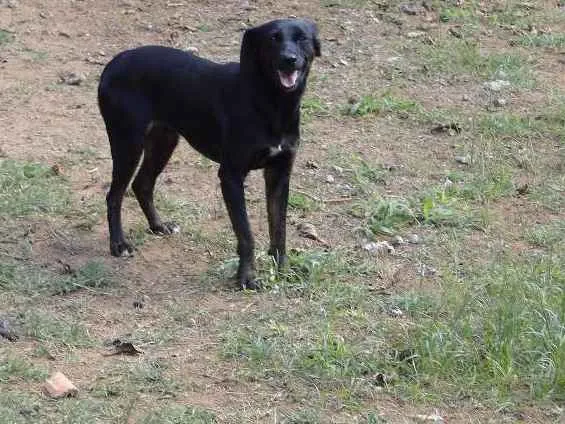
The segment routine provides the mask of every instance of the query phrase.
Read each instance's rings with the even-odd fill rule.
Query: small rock
[[[455,161],[462,164],[469,165],[470,163],[470,161],[468,157],[466,156],[455,156]]]
[[[399,8],[401,12],[406,14],[409,15],[417,15],[423,11],[423,8],[415,4],[409,3],[404,3],[406,4],[401,4]]]
[[[318,236],[316,227],[309,223],[300,223],[297,225],[297,229],[300,236],[320,242],[323,245],[329,247],[329,244]]]
[[[195,46],[188,46],[186,49],[186,51],[195,55],[198,55],[199,51],[199,49]]]
[[[393,307],[393,308],[389,310],[389,315],[396,318],[400,318],[403,317],[403,311],[397,307]]]
[[[426,34],[426,33],[422,31],[411,31],[413,32],[408,32],[406,35],[407,37],[412,39],[419,38],[427,35]]]
[[[327,183],[331,183],[330,184],[335,182],[335,178],[330,174],[331,175],[327,175],[326,180]]]
[[[343,173],[343,168],[335,165],[332,165],[332,170],[334,170],[337,174],[342,175]]]
[[[411,244],[418,244],[420,243],[420,239],[418,235],[416,234],[410,234],[406,236],[406,241]]]
[[[483,85],[485,88],[495,92],[498,92],[505,88],[510,87],[511,83],[509,81],[500,79],[499,80],[489,81],[485,82]]]
[[[425,415],[418,414],[411,417],[412,418],[418,423],[427,423],[442,424],[445,422],[443,418],[437,414]]]
[[[312,160],[307,160],[305,166],[309,169],[319,169],[320,167],[318,163]]]
[[[405,241],[401,236],[397,235],[392,238],[391,242],[393,246],[401,246],[405,244]]]
[[[462,97],[462,101],[468,102],[469,100],[470,102],[470,97],[468,95],[464,94]]]
[[[418,272],[421,276],[426,277],[431,277],[435,275],[436,275],[437,271],[434,267],[424,264],[420,264],[418,268]]]
[[[72,72],[68,72],[60,75],[60,81],[65,84],[73,86],[77,86],[81,84],[84,80],[85,79],[83,75]]]
[[[74,384],[63,374],[60,372],[55,372],[51,377],[47,379],[43,387],[44,392],[52,398],[74,397],[78,394],[78,390]]]
[[[395,254],[395,249],[389,242],[385,241],[378,242],[371,242],[363,245],[363,249],[372,254],[379,255],[388,254],[392,255]]]
[[[496,98],[493,103],[495,107],[503,107],[507,105],[507,100],[503,98]]]

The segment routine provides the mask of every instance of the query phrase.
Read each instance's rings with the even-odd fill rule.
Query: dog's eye
[[[281,34],[279,33],[274,33],[273,35],[272,33],[271,40],[275,42],[280,42],[281,40]]]
[[[306,41],[307,38],[306,35],[302,34],[298,34],[296,37],[296,40],[299,41]]]

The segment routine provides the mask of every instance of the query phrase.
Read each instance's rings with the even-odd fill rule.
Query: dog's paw
[[[150,229],[152,233],[159,235],[170,235],[180,233],[180,226],[177,224],[173,222],[166,222],[159,225],[155,226]]]
[[[247,278],[243,279],[239,279],[238,285],[240,289],[245,290],[257,291],[261,289],[262,285],[260,280],[255,278]]]
[[[129,257],[134,256],[134,250],[133,246],[125,241],[121,241],[117,242],[110,242],[110,250],[112,255],[118,257]]]

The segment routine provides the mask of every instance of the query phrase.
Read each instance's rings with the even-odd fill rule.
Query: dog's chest
[[[289,140],[285,138],[282,138],[278,144],[268,146],[268,158],[275,158],[281,155],[291,154],[295,154],[296,147],[295,142]]]
[[[259,169],[267,166],[272,162],[277,160],[280,158],[294,156],[298,144],[294,140],[289,140],[282,138],[284,139],[273,140],[257,151],[252,161],[251,169]]]

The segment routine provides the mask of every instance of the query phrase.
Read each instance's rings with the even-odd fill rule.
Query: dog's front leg
[[[239,257],[239,264],[237,276],[238,282],[241,288],[254,290],[259,288],[259,283],[255,280],[254,269],[254,241],[251,232],[246,209],[243,183],[245,176],[240,172],[229,170],[221,166],[219,172],[223,197],[229,214],[233,229],[236,235],[238,244],[237,249]]]
[[[267,207],[269,226],[270,243],[269,254],[274,257],[280,269],[286,264],[286,220],[289,190],[289,183],[294,157],[289,155],[281,158],[264,170],[264,176],[266,189]]]

